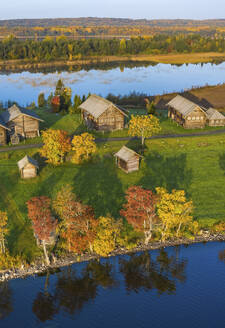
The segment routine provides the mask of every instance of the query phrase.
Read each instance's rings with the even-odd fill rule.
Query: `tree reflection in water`
[[[176,289],[176,285],[177,281],[181,282],[185,282],[185,270],[187,262],[184,260],[180,260],[173,255],[169,257],[165,250],[161,250],[155,261],[152,259],[151,254],[147,251],[139,255],[132,254],[128,260],[124,259],[120,259],[120,272],[124,275],[125,281],[125,285],[128,292],[133,291],[137,293],[140,289],[149,290],[155,289],[159,294],[166,293],[170,294],[175,293]]]
[[[114,274],[115,268],[115,264],[110,264],[109,261],[102,263],[96,260],[87,263],[83,270],[78,274],[73,267],[67,267],[57,274],[57,280],[51,295],[45,285],[45,292],[39,292],[33,304],[33,311],[37,318],[43,322],[52,319],[54,315],[62,311],[66,312],[71,315],[78,313],[89,302],[93,301],[98,294],[98,288],[112,288],[119,285],[119,279],[116,280]],[[138,292],[142,289],[149,290],[157,290],[159,294],[166,293],[170,294],[175,292],[177,282],[185,282],[185,271],[187,262],[174,255],[169,255],[165,250],[161,250],[155,260],[148,251],[138,255],[134,254],[130,255],[129,259],[119,258],[120,273],[125,277],[125,286],[128,292]]]
[[[225,263],[225,250],[223,250],[219,252],[219,259]]]
[[[0,284],[0,320],[5,318],[13,311],[12,302],[12,292],[9,286],[8,282],[3,282],[1,283]]]

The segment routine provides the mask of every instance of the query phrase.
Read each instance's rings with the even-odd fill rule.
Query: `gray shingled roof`
[[[123,146],[114,156],[119,158],[125,161],[127,161],[131,159],[135,156],[141,157],[141,155],[140,155],[134,151],[125,146]]]
[[[5,129],[10,130],[5,124],[5,123],[1,117],[1,113],[0,116],[0,127],[1,127]]]
[[[189,114],[197,107],[201,108],[202,111],[205,112],[200,106],[189,100],[179,95],[178,95],[170,101],[167,105],[173,108],[177,111],[181,113],[182,115],[186,116]]]
[[[221,119],[225,120],[225,116],[218,111],[213,108],[209,108],[206,112],[207,118],[211,120],[213,119],[214,120],[223,120]]]
[[[87,100],[82,103],[79,107],[84,110],[91,114],[95,119],[97,119],[111,106],[113,106],[125,116],[127,116],[127,114],[119,107],[115,105],[111,102],[99,96],[92,94],[94,95],[90,95]]]
[[[33,165],[38,168],[39,166],[37,161],[26,155],[23,159],[20,160],[17,164],[20,170],[23,168],[29,163]]]
[[[8,123],[10,121],[14,119],[20,115],[23,114],[25,115],[33,118],[40,121],[44,121],[41,119],[40,119],[38,115],[32,111],[24,108],[20,108],[16,105],[14,103],[14,105],[5,111],[1,114],[1,117],[4,123]]]

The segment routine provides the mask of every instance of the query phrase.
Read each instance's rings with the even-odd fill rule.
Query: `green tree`
[[[46,104],[45,96],[44,93],[40,93],[38,97],[38,107],[44,107]]]

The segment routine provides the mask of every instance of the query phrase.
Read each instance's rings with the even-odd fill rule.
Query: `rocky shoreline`
[[[67,266],[77,263],[84,262],[95,259],[99,259],[99,256],[94,254],[85,254],[81,256],[69,256],[62,258],[54,259],[51,264],[47,266],[40,262],[35,264],[36,265],[31,265],[27,268],[23,268],[11,270],[0,271],[0,282],[6,281],[14,279],[25,278],[32,275],[33,276],[49,271],[53,271],[61,268]],[[197,243],[216,242],[217,241],[225,242],[225,234],[211,234],[208,232],[204,232],[204,234],[200,236],[195,237],[193,240],[184,238],[183,239],[166,241],[167,242],[154,242],[147,245],[142,244],[132,249],[120,248],[111,253],[109,257],[128,254],[135,253],[148,250],[153,250],[162,248],[178,246],[183,245],[189,245]]]

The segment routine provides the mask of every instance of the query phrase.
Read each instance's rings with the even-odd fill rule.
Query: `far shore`
[[[225,61],[225,53],[208,52],[210,53],[184,53],[180,54],[174,53],[169,54],[147,55],[135,55],[113,56],[96,56],[73,60],[61,60],[45,62],[41,62],[22,60],[10,60],[0,61],[0,71],[16,71],[34,69],[41,69],[55,67],[69,67],[102,63],[110,63],[137,62],[142,62],[156,64],[160,63],[169,64],[175,64],[179,65],[184,64],[211,63],[221,62]]]
[[[32,276],[50,271],[54,273],[58,269],[77,263],[85,262],[96,259],[101,258],[97,255],[93,254],[85,254],[81,256],[73,255],[56,259],[48,266],[47,266],[42,263],[38,263],[34,265],[29,266],[28,268],[24,268],[12,270],[8,270],[0,271],[0,282],[8,281],[14,279],[25,278],[29,276]],[[119,248],[111,253],[107,258],[114,257],[119,255],[123,255],[164,248],[171,247],[201,243],[214,242],[225,242],[225,234],[210,234],[209,232],[205,232],[200,236],[196,236],[193,240],[184,238],[180,239],[163,242],[153,242],[146,245],[142,244],[132,249]]]

